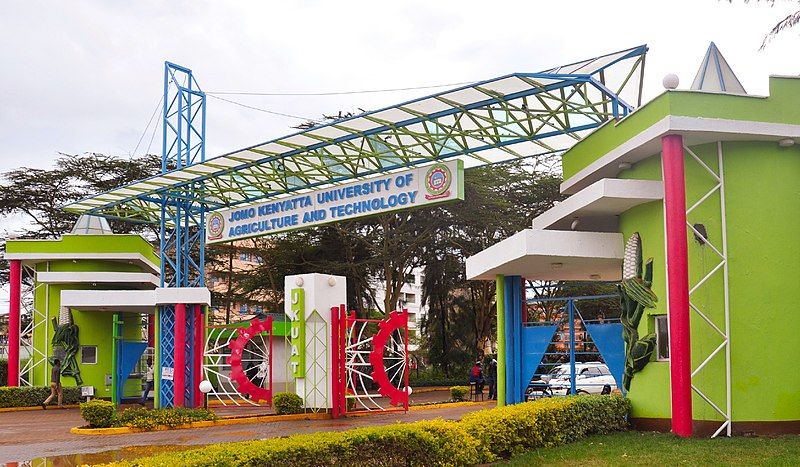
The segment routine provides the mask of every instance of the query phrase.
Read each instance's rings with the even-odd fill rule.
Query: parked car
[[[581,394],[609,394],[617,388],[615,379],[611,374],[606,364],[599,362],[576,362],[575,366],[576,382],[576,393]],[[557,365],[549,374],[543,375],[538,379],[531,379],[526,392],[526,399],[531,400],[541,397],[547,397],[555,395],[569,395],[571,386],[570,373],[570,363]]]

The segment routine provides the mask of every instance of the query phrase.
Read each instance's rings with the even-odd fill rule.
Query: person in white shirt
[[[145,406],[150,392],[154,387],[154,370],[153,365],[152,358],[148,357],[146,362],[147,366],[145,377],[145,388],[140,401],[140,405]]]

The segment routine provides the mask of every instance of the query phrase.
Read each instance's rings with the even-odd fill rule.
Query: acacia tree
[[[496,331],[495,285],[493,281],[468,281],[465,276],[465,259],[527,227],[533,218],[552,206],[555,201],[561,199],[558,187],[561,179],[542,166],[545,161],[527,161],[494,165],[469,170],[465,177],[465,201],[438,208],[435,217],[444,221],[437,223],[437,234],[431,243],[423,259],[426,269],[426,276],[423,285],[423,301],[429,308],[429,315],[423,326],[424,344],[434,365],[438,362],[445,374],[449,377],[451,363],[464,364],[476,357],[483,356]]]
[[[40,169],[24,167],[12,170],[0,175],[0,216],[23,215],[28,222],[19,232],[0,232],[1,249],[5,250],[5,241],[9,236],[37,239],[53,239],[71,230],[78,216],[61,209],[64,205],[101,192],[154,175],[160,171],[160,157],[155,155],[147,155],[128,159],[96,153],[72,154],[60,154],[52,169]],[[151,238],[157,238],[157,229],[151,226],[120,221],[110,221],[112,229],[118,233],[139,232],[149,233]],[[4,283],[7,279],[7,264],[3,263],[0,278]]]

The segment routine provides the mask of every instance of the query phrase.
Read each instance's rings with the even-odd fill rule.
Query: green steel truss
[[[185,200],[204,205],[211,211],[335,184],[377,173],[390,172],[437,160],[460,158],[469,167],[564,151],[589,132],[610,120],[625,117],[641,100],[641,85],[647,49],[645,45],[535,73],[516,73],[454,89],[386,108],[335,121],[168,172],[73,203],[65,207],[69,211],[143,222],[159,223],[161,214],[161,197],[167,195],[175,203]]]

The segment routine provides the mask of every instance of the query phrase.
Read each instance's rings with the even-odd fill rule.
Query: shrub
[[[8,363],[7,359],[0,359],[0,387],[8,385]]]
[[[0,408],[17,407],[30,407],[39,406],[50,394],[50,387],[0,387]],[[77,404],[81,400],[80,387],[63,387],[63,403],[69,405]]]
[[[472,413],[459,422],[439,420],[349,430],[342,432],[323,432],[257,441],[211,445],[198,450],[170,453],[124,462],[123,465],[148,466],[173,465],[205,466],[224,465],[256,465],[289,466],[344,465],[363,466],[370,465],[407,466],[471,465],[493,462],[524,450],[554,445],[576,440],[589,434],[604,433],[625,428],[629,402],[620,396],[578,396],[558,399],[547,399]]]
[[[111,427],[115,421],[116,407],[114,403],[98,399],[96,399],[80,404],[80,412],[83,419],[88,423],[90,428],[104,428]]]
[[[454,386],[450,388],[450,393],[452,401],[464,401],[466,397],[469,393],[470,389],[468,386]]]
[[[478,440],[492,454],[483,461],[489,462],[539,447],[549,447],[573,441],[594,433],[605,433],[623,428],[627,425],[628,401],[620,396],[579,396],[563,398],[550,398],[468,414],[461,421],[466,431]]]
[[[268,440],[211,445],[199,450],[169,453],[147,458],[128,461],[128,465],[146,466],[165,465],[207,466],[218,465],[234,466],[259,465],[285,466],[350,465],[358,466],[377,465],[399,466],[414,465],[438,466],[443,465],[475,465],[480,459],[479,444],[464,431],[457,422],[438,420],[413,423],[355,429],[342,432],[321,432]]]
[[[123,426],[145,430],[152,430],[157,427],[162,426],[167,426],[172,428],[194,422],[216,420],[218,417],[212,412],[205,409],[175,408],[148,410],[144,408],[127,408],[114,421],[113,426]]]
[[[288,392],[281,392],[273,395],[273,404],[278,415],[303,413],[303,401],[297,394]]]

